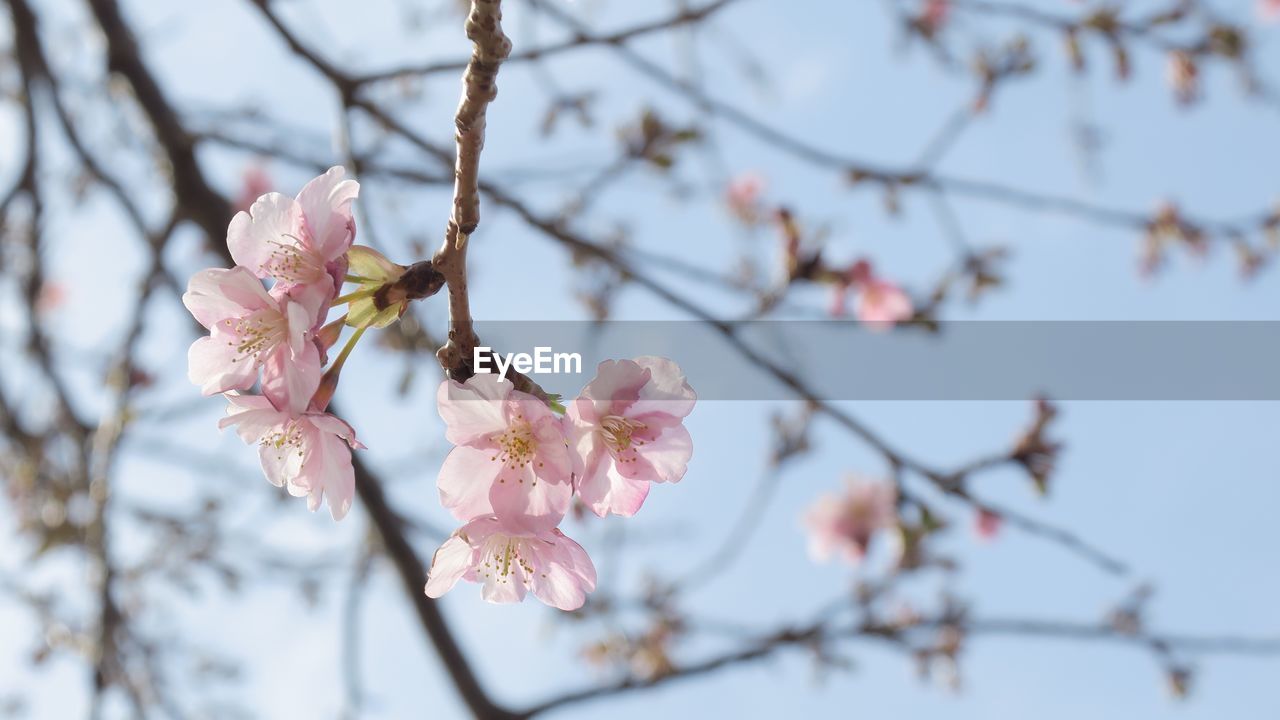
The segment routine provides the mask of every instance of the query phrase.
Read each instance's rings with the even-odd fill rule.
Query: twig
[[[467,241],[480,222],[479,163],[485,140],[487,107],[497,96],[496,79],[501,63],[511,53],[511,43],[501,28],[501,0],[472,0],[470,13],[466,22],[466,35],[473,43],[473,53],[462,78],[463,92],[455,117],[456,135],[455,185],[451,212],[443,243],[431,261],[433,269],[444,277],[448,290],[450,328],[446,344],[436,353],[442,365],[451,378],[461,381],[471,376],[471,354],[477,343],[470,311],[466,269]]]
[[[701,22],[736,0],[716,0],[698,8],[684,8],[669,17],[637,25],[627,29],[599,35],[576,33],[570,38],[559,43],[512,53],[505,61],[513,63],[540,60],[573,50],[593,46],[617,45],[647,35],[686,25]],[[464,70],[470,61],[446,61],[434,63],[404,66],[357,75],[353,79],[355,83],[362,85],[413,76],[421,76]]]

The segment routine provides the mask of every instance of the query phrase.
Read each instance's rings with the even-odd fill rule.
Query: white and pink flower
[[[844,492],[824,494],[814,504],[805,516],[804,523],[808,532],[810,556],[816,561],[824,561],[837,554],[851,564],[858,564],[866,553],[874,536],[897,525],[896,488],[890,483],[851,477]]]
[[[760,221],[762,217],[762,200],[765,188],[765,180],[760,174],[753,172],[744,172],[731,179],[725,190],[725,201],[732,214],[744,223],[753,224]]]
[[[273,293],[286,292],[307,306],[316,317],[315,324],[323,323],[328,304],[340,291],[346,272],[346,253],[353,243],[356,231],[351,206],[359,191],[358,182],[344,178],[344,168],[335,166],[303,187],[296,199],[274,192],[260,196],[246,212],[240,212],[232,219],[228,231],[227,245],[236,264],[246,267],[259,278],[274,280]]]
[[[273,186],[273,181],[264,164],[259,161],[246,167],[242,175],[240,190],[233,205],[234,209],[238,211],[248,211],[257,199],[270,191]]]
[[[914,307],[909,295],[896,284],[882,279],[874,277],[857,287],[859,291],[855,306],[855,315],[858,320],[872,329],[881,330],[890,328],[900,322],[910,320],[914,314]]]
[[[296,413],[305,409],[320,382],[321,364],[319,349],[311,339],[312,315],[305,307],[288,296],[271,296],[255,276],[242,266],[230,269],[209,269],[198,272],[190,280],[182,301],[200,324],[210,330],[210,335],[196,340],[189,350],[189,377],[208,395],[249,388],[257,381],[259,368],[264,369],[263,392]]]
[[[1193,55],[1183,50],[1175,50],[1168,55],[1166,70],[1167,81],[1174,92],[1175,96],[1180,104],[1187,105],[1194,103],[1200,97],[1200,75],[1197,62]]]
[[[447,426],[446,437],[455,446],[445,459],[437,481],[442,504],[458,519],[464,521],[493,514],[511,531],[546,532],[556,527],[569,509],[577,467],[566,438],[564,426],[542,399],[514,389],[512,383],[495,374],[476,374],[464,384],[448,379],[438,389],[438,409]]]
[[[1265,23],[1273,23],[1280,20],[1280,0],[1257,0],[1256,11],[1258,18]]]
[[[923,30],[931,36],[941,31],[949,19],[951,12],[951,5],[950,0],[926,0],[918,21]]]
[[[297,497],[307,497],[309,510],[315,511],[326,498],[333,520],[340,520],[348,513],[354,499],[354,473],[351,450],[365,447],[356,438],[354,430],[344,421],[328,413],[308,412],[296,415],[278,409],[264,396],[228,394],[228,416],[220,421],[219,428],[235,426],[237,434],[247,443],[257,444],[264,473],[268,481]]]
[[[697,397],[677,364],[667,358],[641,357],[634,360],[605,361],[599,365],[596,376],[568,408],[566,419],[572,423],[572,444],[583,461],[583,474],[577,485],[578,496],[601,518],[611,513],[630,517],[642,506],[652,482],[677,482],[683,477],[692,454],[692,440],[682,421],[693,409]]]
[[[974,518],[974,532],[979,539],[985,542],[993,541],[998,537],[1003,523],[1003,517],[996,512],[987,508],[979,508]]]
[[[911,319],[915,311],[911,298],[901,287],[876,275],[869,260],[860,259],[849,266],[833,289],[830,313],[835,317],[841,317],[845,315],[847,298],[850,288],[857,293],[855,303],[855,318],[872,330],[887,330],[897,324]]]
[[[584,605],[586,594],[594,590],[596,583],[596,571],[585,549],[557,529],[548,529],[535,532],[514,532],[495,516],[484,516],[472,520],[455,532],[434,554],[425,589],[426,596],[438,598],[453,588],[460,579],[482,584],[482,598],[493,603],[509,603],[522,601],[528,592],[546,604],[568,612]]]

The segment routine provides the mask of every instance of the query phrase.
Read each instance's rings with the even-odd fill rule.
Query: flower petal
[[[519,602],[525,599],[525,570],[516,562],[512,562],[511,566],[506,573],[499,573],[491,568],[484,575],[484,587],[480,587],[480,595],[485,601],[498,603]]]
[[[250,444],[257,443],[261,438],[286,421],[288,416],[276,409],[267,398],[257,395],[225,394],[228,401],[227,416],[221,419],[218,424],[220,430],[235,425],[237,435],[245,442]]]
[[[539,479],[555,483],[570,483],[575,470],[580,472],[580,468],[575,468],[575,462],[564,431],[564,427],[559,418],[549,417],[534,425],[534,436],[537,443],[537,450],[532,468]]]
[[[639,391],[639,399],[627,409],[626,416],[639,419],[648,414],[662,414],[677,418],[686,417],[692,410],[696,401],[696,394],[687,382],[684,373],[675,362],[666,358],[646,356],[635,359],[635,363],[650,372],[650,379]]]
[[[648,479],[657,482],[678,482],[684,475],[693,452],[692,439],[687,429],[682,424],[664,428],[654,437],[645,438],[646,444],[638,449],[637,454],[641,461],[649,465]]]
[[[325,173],[308,182],[299,193],[297,200],[309,230],[312,246],[317,254],[326,262],[336,259],[347,251],[354,239],[354,223],[350,205],[359,194],[359,184],[353,180],[343,180],[345,172],[341,166],[334,166]]]
[[[518,532],[540,532],[552,529],[558,525],[567,513],[572,497],[572,487],[567,478],[560,482],[551,482],[537,479],[530,468],[526,467],[516,471],[506,470],[490,486],[488,496],[492,511],[500,520],[505,528]]]
[[[285,487],[294,495],[300,495],[295,491],[297,478],[302,474],[305,460],[305,449],[293,447],[279,447],[270,443],[260,444],[259,452],[261,464],[267,480],[277,487]]]
[[[376,281],[380,284],[397,281],[402,276],[406,268],[389,260],[378,251],[370,247],[359,245],[353,245],[348,252],[349,269],[352,274],[369,280]]]
[[[534,556],[528,559],[534,571],[528,575],[530,588],[535,596],[544,603],[565,611],[576,610],[584,604],[587,593],[593,591],[596,585],[596,571],[586,551],[577,543],[558,530],[554,530],[545,538],[532,539],[524,543],[527,552]]]
[[[294,199],[276,192],[271,192],[259,197],[247,212],[238,212],[228,227],[227,245],[233,259],[237,265],[247,268],[256,276],[264,279],[274,277],[269,267],[281,246],[299,247],[301,210]]]
[[[260,281],[242,266],[229,269],[215,268],[199,271],[190,278],[187,289],[182,298],[183,303],[201,325],[208,329],[226,319],[242,317],[256,311],[273,307],[274,303]]]
[[[304,475],[318,504],[320,496],[326,496],[333,520],[340,521],[348,512],[354,499],[354,473],[350,447],[341,437],[316,430],[317,436],[304,469]]]
[[[288,348],[282,345],[274,348],[267,354],[263,362],[262,393],[277,406],[297,415],[305,411],[319,386],[322,375],[319,351],[314,343],[308,342],[303,344],[301,353],[292,357]]]
[[[495,374],[477,374],[464,384],[451,380],[443,381],[438,390],[437,399],[438,410],[446,425],[446,438],[455,445],[466,445],[487,441],[490,436],[505,429],[508,423],[504,411],[504,402],[513,389],[511,382],[498,382]]]
[[[588,422],[594,423],[608,415],[623,415],[628,407],[640,397],[641,390],[650,380],[650,373],[636,362],[629,360],[605,360],[598,365],[596,375],[583,389],[579,396],[574,402],[576,409],[575,415]]]
[[[503,465],[493,458],[496,451],[465,446],[457,446],[447,455],[442,465],[437,483],[442,505],[452,513],[455,518],[465,521],[481,516],[493,514],[494,510],[489,498],[490,488]]]
[[[609,513],[607,498],[610,488],[608,473],[609,468],[614,461],[602,444],[591,442],[591,436],[586,436],[587,440],[578,444],[583,461],[582,475],[577,480],[576,492],[583,502],[599,516],[603,517]]]
[[[474,564],[474,550],[458,531],[448,538],[434,553],[424,590],[428,597],[439,598],[454,587],[457,582]]]
[[[303,351],[304,345],[308,345],[308,333],[316,321],[316,316],[305,307],[301,302],[285,301],[285,315],[287,322],[287,345],[295,358]]]
[[[363,446],[356,437],[355,431],[348,423],[334,415],[327,413],[308,413],[307,418],[312,425],[321,432],[337,436],[346,441],[352,449],[363,449]]]
[[[623,475],[618,464],[610,456],[602,464],[602,479],[596,481],[591,501],[583,498],[598,516],[603,517],[610,513],[625,517],[633,516],[641,508],[652,486],[648,480],[627,477]]]
[[[257,369],[255,364],[239,357],[233,336],[221,332],[215,328],[211,336],[197,339],[191,346],[188,353],[188,376],[191,382],[201,386],[203,395],[208,396],[233,390],[249,389],[257,379]]]
[[[298,332],[317,331],[327,318],[330,304],[337,295],[337,289],[328,274],[323,274],[317,281],[291,285],[277,285],[271,293],[279,298],[292,330],[296,328]]]

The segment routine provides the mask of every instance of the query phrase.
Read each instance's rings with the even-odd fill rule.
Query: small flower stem
[[[344,282],[359,283],[371,282],[371,279],[361,276],[352,274],[348,274],[344,276]]]
[[[316,412],[324,412],[328,406],[336,390],[343,365],[366,328],[360,326],[350,337],[339,355],[323,375],[319,386],[310,401],[310,408]]]
[[[342,295],[334,299],[331,303],[331,307],[333,307],[356,300],[372,296],[378,291],[378,287],[365,288]]]
[[[363,326],[356,329],[350,337],[338,356],[332,364],[328,372],[336,374],[340,371],[346,360],[367,328],[367,326]]]

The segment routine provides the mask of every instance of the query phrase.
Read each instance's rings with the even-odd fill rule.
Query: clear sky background
[[[1127,579],[1107,576],[1056,546],[1007,528],[992,544],[974,540],[966,508],[945,505],[957,526],[940,545],[964,566],[951,583],[922,582],[915,601],[927,608],[943,587],[971,601],[976,615],[1095,620],[1141,580],[1157,587],[1148,620],[1158,629],[1186,633],[1280,635],[1276,445],[1280,408],[1274,403],[1066,402],[1056,435],[1068,442],[1049,500],[1039,500],[1018,473],[991,473],[976,486],[991,499],[1074,530],[1135,568]],[[1132,82],[1114,82],[1102,47],[1089,47],[1095,66],[1085,78],[1071,77],[1055,37],[1040,35],[1041,72],[1007,87],[940,165],[942,171],[1140,211],[1173,197],[1198,216],[1232,218],[1260,211],[1280,196],[1280,109],[1249,101],[1225,70],[1207,69],[1207,100],[1187,111],[1177,107],[1163,80],[1164,58],[1139,52]],[[1271,718],[1280,714],[1275,659],[1211,658],[1198,666],[1191,699],[1175,704],[1148,653],[1116,644],[977,637],[964,652],[962,693],[917,680],[909,657],[868,644],[849,644],[855,671],[819,676],[802,653],[565,711],[563,717],[814,716],[1001,718]],[[367,524],[359,509],[340,525],[293,502],[281,507],[256,467],[255,452],[214,428],[222,404],[210,398],[176,421],[139,429],[118,470],[124,504],[184,508],[211,490],[235,502],[235,539],[247,564],[264,553],[312,555],[334,569],[318,607],[307,607],[293,586],[268,584],[234,597],[205,575],[193,596],[156,585],[157,608],[145,622],[244,661],[238,687],[192,682],[187,698],[230,697],[264,718],[331,718],[342,711],[343,590]],[[973,91],[971,80],[942,70],[918,46],[904,51],[886,4],[868,0],[792,3],[743,0],[704,32],[697,55],[708,91],[816,143],[879,163],[906,165]],[[613,147],[612,128],[650,104],[674,121],[713,127],[729,173],[756,170],[769,179],[769,196],[832,228],[831,257],[872,256],[884,273],[921,292],[953,258],[923,198],[907,195],[902,217],[888,217],[875,192],[851,191],[834,174],[809,168],[724,125],[628,71],[606,50],[582,50],[549,65],[562,88],[599,90],[594,131],[568,128],[546,143],[537,136],[546,98],[528,64],[502,70],[481,169],[552,211]],[[1227,247],[1198,262],[1180,256],[1154,280],[1137,276],[1137,234],[979,201],[956,201],[969,240],[1011,247],[1010,285],[975,306],[948,305],[947,319],[1030,320],[1276,320],[1280,286],[1274,268],[1245,283]],[[207,126],[217,111],[250,104],[295,130],[286,141],[335,162],[336,97],[285,49],[246,2],[176,3],[136,0],[124,4],[170,94]],[[697,450],[684,482],[654,489],[641,514],[627,522],[568,522],[564,530],[592,551],[622,532],[625,554],[594,553],[603,587],[635,590],[647,572],[680,575],[714,551],[745,504],[767,455],[768,412],[786,405],[744,402],[701,402],[688,422]],[[687,599],[690,614],[769,627],[803,619],[849,589],[855,570],[809,562],[798,518],[818,494],[838,488],[844,472],[883,473],[880,458],[827,425],[817,427],[818,451],[786,468],[774,502],[733,566]],[[453,525],[436,500],[434,478],[446,446],[434,405],[435,372],[425,364],[405,397],[393,393],[405,361],[370,344],[360,346],[345,370],[339,397],[399,505],[438,529]],[[56,321],[78,385],[91,408],[101,390],[91,353],[121,331],[140,257],[112,241],[128,231],[117,210],[97,195],[79,207],[67,199],[49,211],[52,271],[70,290]],[[578,648],[605,629],[597,623],[564,624],[542,605],[488,606],[475,586],[460,585],[443,602],[457,634],[494,696],[516,706],[608,676],[578,659]],[[746,239],[721,208],[706,158],[695,150],[674,171],[688,188],[678,193],[658,174],[640,169],[601,197],[583,231],[602,234],[622,222],[638,247],[725,269],[745,246],[767,264],[775,253],[772,235]],[[465,713],[387,567],[378,565],[360,611],[359,653],[369,718],[459,718]],[[281,2],[294,29],[329,57],[363,68],[464,55],[459,18],[432,10],[410,25],[411,0],[354,2]],[[472,247],[474,312],[481,319],[580,319],[564,251],[487,205]],[[898,446],[943,467],[1004,448],[1030,415],[1028,403],[847,403]],[[0,696],[23,691],[39,719],[82,716],[88,687],[84,664],[64,657],[34,672],[25,663],[33,619],[11,605],[0,606]],[[365,182],[360,205],[362,232],[399,261],[415,260],[408,243],[440,237],[448,195]],[[146,406],[198,402],[184,375],[189,329],[172,297],[158,308],[144,347],[149,364],[164,371]],[[39,2],[56,64],[69,70],[97,67],[100,41],[85,43],[80,2]],[[447,143],[458,86],[449,75],[433,81],[400,115]],[[602,28],[667,13],[668,3],[566,2]],[[209,148],[200,156],[223,190],[233,195],[250,156]],[[38,578],[76,602],[85,570],[70,559],[44,564]],[[620,296],[618,318],[663,319],[681,316],[636,288]],[[168,255],[183,275],[216,262],[188,229]],[[518,47],[557,37],[513,2],[506,23]],[[1099,126],[1104,143],[1089,174],[1070,138],[1081,118]],[[1280,82],[1280,25],[1258,31],[1257,66]],[[647,56],[668,62],[685,51],[679,35],[636,43]],[[13,574],[32,550],[12,541],[0,547],[0,569]],[[746,306],[721,294],[681,287],[727,315]],[[293,193],[308,177],[301,170],[271,165],[280,190]],[[737,60],[745,47],[767,73],[767,84],[753,83]],[[15,148],[16,119],[7,105],[0,119],[0,148]],[[124,530],[117,544],[123,557],[144,551],[146,536]],[[677,646],[677,661],[716,651],[713,638]],[[1252,22],[1252,1],[1221,0],[1222,13]],[[529,179],[529,172],[564,169],[573,183]],[[1008,28],[961,18],[960,35]],[[1077,12],[1075,2],[1022,0],[1053,11]],[[18,318],[0,308],[7,353]],[[444,306],[428,301],[421,314],[439,329]],[[440,538],[425,531],[415,542],[427,558]],[[13,538],[10,515],[0,512],[0,537]],[[0,156],[6,182],[16,162],[6,150]],[[820,308],[824,295],[800,294]]]

